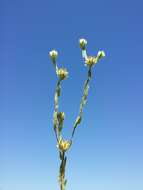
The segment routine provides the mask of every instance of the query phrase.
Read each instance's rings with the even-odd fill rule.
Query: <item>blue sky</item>
[[[84,110],[84,118],[82,123],[79,127],[75,136],[75,141],[68,155],[67,179],[68,179],[67,189],[82,190],[92,189],[105,190],[143,190],[143,148],[143,121],[142,117],[143,109],[143,38],[143,14],[142,10],[143,4],[142,0],[122,0],[118,1],[112,0],[90,0],[86,1],[76,0],[71,1],[63,0],[59,1],[45,0],[38,1],[30,0],[21,1],[17,0],[1,0],[0,5],[0,99],[0,190],[41,190],[59,189],[57,180],[59,163],[58,156],[55,144],[55,138],[52,127],[53,98],[56,81],[57,79],[52,65],[49,60],[48,53],[53,48],[58,50],[59,54],[58,63],[65,66],[69,72],[69,78],[63,84],[63,92],[60,101],[60,109],[66,113],[64,133],[66,138],[69,137],[74,120],[78,112],[80,98],[82,93],[83,83],[86,77],[87,69],[81,59],[81,54],[78,43],[78,39],[85,37],[88,41],[88,51],[91,54],[96,54],[98,50],[103,49],[106,53],[106,58],[99,63],[94,69],[89,93],[88,102]]]

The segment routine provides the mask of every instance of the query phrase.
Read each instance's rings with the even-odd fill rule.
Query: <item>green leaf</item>
[[[78,116],[74,124],[74,128],[78,127],[76,126],[80,124],[82,117],[80,116]]]
[[[56,128],[58,124],[57,113],[58,112],[54,112],[53,122],[54,124],[54,128]]]
[[[76,120],[76,124],[80,124],[81,120],[81,117],[79,115]]]

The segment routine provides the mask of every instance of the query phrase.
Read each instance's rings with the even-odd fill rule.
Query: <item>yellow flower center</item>
[[[70,141],[61,139],[59,142],[58,147],[61,151],[66,151],[70,148],[71,144]]]
[[[89,56],[85,59],[85,63],[89,66],[91,66],[97,63],[97,57]]]
[[[62,80],[66,78],[67,78],[68,74],[68,71],[66,69],[62,68],[60,69],[58,69],[57,73],[58,77]]]

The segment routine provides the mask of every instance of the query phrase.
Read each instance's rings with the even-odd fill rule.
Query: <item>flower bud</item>
[[[55,63],[56,59],[57,59],[58,53],[56,50],[53,50],[49,52],[49,55],[52,61]]]
[[[57,74],[60,79],[63,80],[66,78],[67,78],[68,74],[68,72],[65,68],[61,68],[57,70]]]
[[[98,60],[104,57],[105,57],[105,52],[103,51],[99,51],[97,55],[97,58]]]
[[[85,50],[87,44],[87,40],[83,39],[81,39],[79,40],[80,48],[83,50]]]
[[[58,144],[58,148],[62,151],[66,151],[70,148],[71,144],[71,142],[67,140],[61,139],[60,139]]]

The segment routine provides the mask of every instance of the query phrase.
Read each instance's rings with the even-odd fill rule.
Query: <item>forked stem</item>
[[[82,50],[82,56],[87,67],[88,67],[88,71],[87,78],[84,83],[83,92],[83,93],[80,104],[79,111],[78,115],[74,123],[72,132],[70,140],[67,140],[63,139],[62,134],[63,124],[65,117],[65,116],[64,112],[59,112],[59,105],[58,103],[61,92],[61,81],[62,81],[68,77],[68,72],[66,68],[58,68],[56,60],[59,53],[55,50],[50,51],[49,54],[53,64],[55,68],[56,73],[58,77],[58,79],[55,91],[54,102],[54,111],[53,118],[54,130],[57,142],[57,146],[59,150],[60,165],[59,172],[59,178],[60,190],[65,190],[66,185],[67,181],[65,178],[65,174],[66,162],[67,158],[65,154],[67,150],[71,147],[74,135],[77,127],[81,122],[83,114],[83,109],[87,101],[88,94],[89,88],[89,83],[91,79],[92,75],[91,77],[92,66],[94,66],[101,58],[105,57],[105,55],[104,51],[99,51],[97,55],[98,56],[88,56],[86,50],[87,41],[84,39],[80,39],[79,41],[80,47]]]

